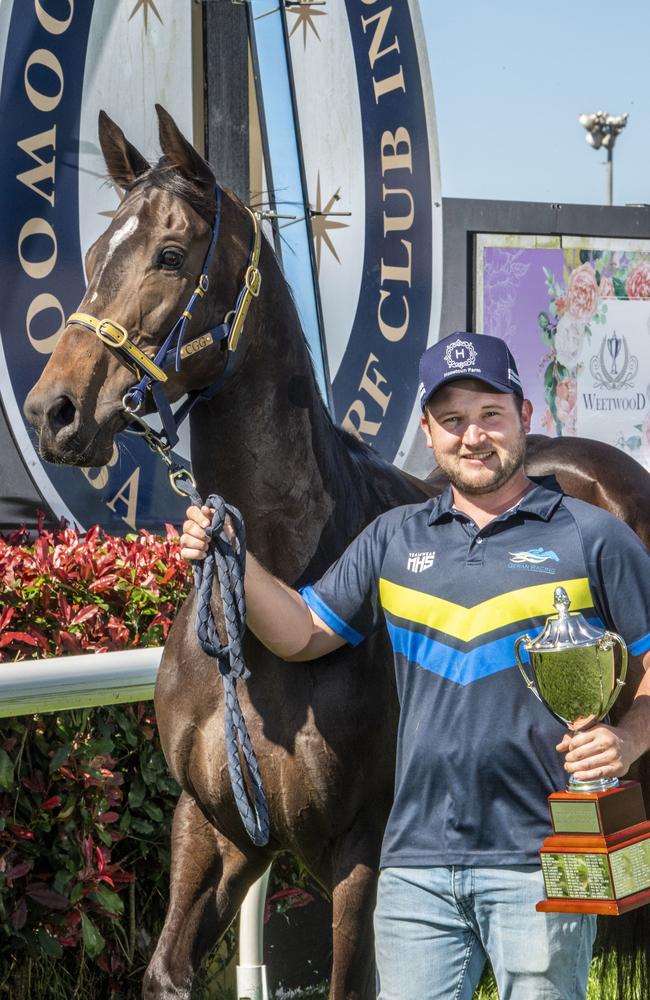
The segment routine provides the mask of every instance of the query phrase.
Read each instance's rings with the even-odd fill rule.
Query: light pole
[[[629,117],[627,112],[619,116],[615,116],[599,111],[594,113],[580,115],[578,121],[587,131],[586,140],[593,148],[598,149],[604,147],[607,151],[607,164],[608,170],[607,183],[608,205],[613,205],[613,149],[617,138],[626,125]]]

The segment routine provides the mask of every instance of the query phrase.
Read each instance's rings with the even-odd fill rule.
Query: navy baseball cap
[[[505,342],[501,338],[484,334],[456,332],[433,345],[424,352],[420,360],[419,371],[419,394],[422,411],[431,397],[440,387],[449,382],[465,378],[476,378],[504,393],[514,393],[523,398],[523,392],[515,361]]]

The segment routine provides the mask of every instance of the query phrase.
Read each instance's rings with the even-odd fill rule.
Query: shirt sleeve
[[[597,510],[595,515],[579,519],[589,579],[597,609],[607,626],[621,635],[632,655],[642,655],[650,649],[650,552],[631,528],[613,515]]]
[[[364,529],[337,560],[315,584],[301,588],[300,593],[307,604],[324,622],[351,645],[356,646],[380,626],[383,620],[379,599],[379,576],[387,547],[402,518],[393,516],[399,512],[392,511],[379,517]]]

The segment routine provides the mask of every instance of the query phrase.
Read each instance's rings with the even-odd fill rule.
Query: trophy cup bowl
[[[548,798],[553,834],[544,840],[540,855],[547,898],[537,903],[537,910],[548,912],[584,912],[616,915],[650,902],[650,823],[646,818],[640,784],[634,781],[620,781],[615,777],[580,782],[571,775],[566,790],[553,792]],[[563,587],[557,587],[554,594],[555,615],[550,615],[540,635],[534,640],[525,634],[515,641],[515,659],[528,687],[557,720],[574,733],[583,731],[606,717],[624,685],[627,669],[627,648],[621,636],[593,626],[579,613],[571,613],[569,597]],[[521,657],[522,648],[527,652],[528,663]]]
[[[574,732],[579,732],[604,719],[610,711],[624,684],[627,671],[627,648],[622,638],[615,633],[595,628],[579,613],[569,612],[570,601],[564,588],[557,587],[554,594],[555,615],[550,615],[542,632],[534,642],[527,634],[515,641],[515,654],[519,668],[528,687],[556,718]],[[617,777],[588,782],[577,781],[571,776],[568,787],[575,791],[604,790],[618,785]],[[532,676],[528,673],[520,652],[522,646],[528,655]]]

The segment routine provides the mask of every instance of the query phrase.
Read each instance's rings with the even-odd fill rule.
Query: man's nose
[[[481,426],[475,423],[471,422],[467,425],[463,438],[464,443],[473,447],[480,444],[485,439],[485,433]]]

